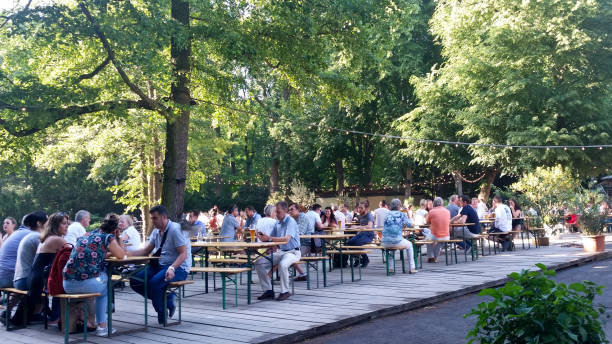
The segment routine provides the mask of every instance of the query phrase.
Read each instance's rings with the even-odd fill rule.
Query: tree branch
[[[19,111],[47,120],[43,123],[37,123],[37,125],[29,128],[21,128],[24,123],[12,123],[0,118],[0,127],[2,127],[11,135],[17,137],[22,137],[30,135],[43,130],[61,120],[81,115],[103,111],[108,111],[134,109],[143,109],[156,110],[143,101],[125,100],[118,100],[114,101],[108,101],[95,103],[84,105],[77,105],[62,107],[50,107],[52,108],[18,106],[0,102],[0,110],[6,110]]]
[[[92,78],[105,68],[106,65],[111,61],[110,56],[106,56],[108,57],[98,66],[91,72],[89,73],[83,74],[78,77],[78,81],[82,81],[83,80]]]
[[[28,11],[29,8],[32,2],[32,0],[29,0],[28,2],[22,10],[20,10],[12,15],[8,16],[2,16],[3,20],[4,19],[6,20],[0,25],[0,29],[6,25],[13,16],[16,16]]]
[[[109,42],[104,34],[83,2],[79,2],[79,6],[86,17],[93,27],[94,31],[100,40],[110,60],[126,85],[143,101],[151,108],[164,110],[166,109],[149,97],[133,83],[131,81],[126,73],[117,61],[113,50]]]

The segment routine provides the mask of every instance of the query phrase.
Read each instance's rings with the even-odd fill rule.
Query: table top
[[[344,231],[349,232],[365,232],[370,231],[377,232],[381,232],[384,230],[381,228],[373,228],[369,229],[365,228],[345,228]],[[338,229],[337,232],[343,231]]]
[[[351,237],[354,235],[346,234],[316,234],[312,235],[301,235],[300,238],[309,239],[342,239]]]
[[[274,247],[280,245],[288,243],[286,242],[252,242],[236,241],[234,242],[198,242],[190,244],[193,247],[208,247],[231,248],[239,248],[243,249],[250,248],[265,248]]]
[[[462,227],[466,226],[475,225],[475,223],[451,223],[450,226],[453,227]]]
[[[202,239],[213,239],[211,240],[221,239],[232,238],[232,236],[220,236],[216,235],[209,238],[202,237]],[[197,240],[197,236],[193,236],[189,239],[193,240]]]
[[[105,259],[105,261],[110,263],[117,264],[131,264],[146,263],[150,261],[151,260],[158,259],[161,257],[153,256],[129,256],[126,258],[119,259],[113,257]]]

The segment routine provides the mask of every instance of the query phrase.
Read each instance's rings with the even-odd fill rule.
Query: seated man
[[[512,231],[512,213],[509,207],[503,203],[501,198],[499,195],[495,195],[493,199],[493,207],[494,211],[495,219],[494,227],[488,232],[492,233],[506,233]],[[507,251],[511,249],[512,243],[512,235],[498,235],[496,236],[492,236],[494,240],[496,240],[501,243],[502,247],[502,251]]]
[[[153,256],[159,257],[159,264],[151,263],[148,269],[148,288],[147,292],[158,315],[158,320],[159,324],[164,324],[163,301],[165,289],[169,282],[180,281],[185,280],[189,272],[191,265],[191,252],[189,252],[189,246],[179,224],[168,219],[168,212],[164,206],[159,205],[152,208],[149,211],[154,229],[149,238],[149,243],[142,249],[131,252],[133,256],[143,256],[148,255],[154,250]],[[130,287],[136,292],[144,296],[144,283],[134,278],[130,280]],[[170,318],[174,315],[175,308],[173,294],[167,299],[167,304]],[[145,272],[143,271],[134,276],[141,279],[145,279]]]
[[[374,216],[370,213],[369,208],[369,203],[366,199],[365,201],[360,201],[357,210],[358,214],[357,219],[359,224],[360,225],[352,228],[372,229],[374,225]],[[375,235],[373,231],[361,231],[356,235],[348,240],[347,239],[346,246],[362,246],[371,243],[374,239]],[[369,259],[366,253],[361,256],[361,261],[357,260],[354,263],[355,268],[360,262],[364,269],[369,263]]]
[[[276,300],[281,301],[285,300],[290,297],[289,268],[301,258],[300,247],[300,240],[298,226],[295,220],[287,214],[288,206],[286,202],[278,202],[276,206],[277,223],[269,236],[259,231],[256,236],[263,242],[269,241],[278,242],[283,242],[284,244],[279,245],[279,250],[273,254],[273,260],[272,265],[269,259],[263,258],[258,259],[255,263],[255,268],[257,272],[262,290],[265,292],[257,298],[260,300],[275,298],[268,272],[272,269],[273,265],[278,265],[278,271],[280,276],[281,288],[281,292]]]
[[[424,229],[423,233],[426,239],[433,241],[433,244],[427,244],[428,263],[436,263],[439,255],[444,244],[436,241],[443,240],[448,240],[450,237],[449,229],[450,225],[450,213],[447,209],[443,207],[443,199],[437,196],[433,201],[433,208],[427,213],[425,221],[431,227],[428,229]]]
[[[464,194],[460,199],[462,203],[462,207],[458,215],[451,219],[451,223],[473,223],[473,225],[469,225],[465,227],[454,227],[454,234],[456,238],[461,238],[470,239],[476,237],[481,231],[479,219],[478,215],[476,211],[471,205],[471,201],[469,197]],[[466,250],[470,248],[471,243],[467,240],[460,244],[460,246],[464,247]]]

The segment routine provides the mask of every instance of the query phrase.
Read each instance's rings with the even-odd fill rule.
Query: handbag
[[[164,232],[161,243],[159,247],[152,255],[152,257],[160,257],[162,252],[163,247],[165,243],[169,229]],[[149,266],[152,268],[159,268],[160,266],[159,259],[153,259],[149,261]]]

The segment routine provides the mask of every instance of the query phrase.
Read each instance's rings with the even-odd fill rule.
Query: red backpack
[[[73,248],[73,246],[67,243],[56,255],[53,261],[49,275],[48,279],[47,284],[48,291],[50,296],[61,294],[65,294],[65,291],[63,287],[63,270],[69,258]]]

